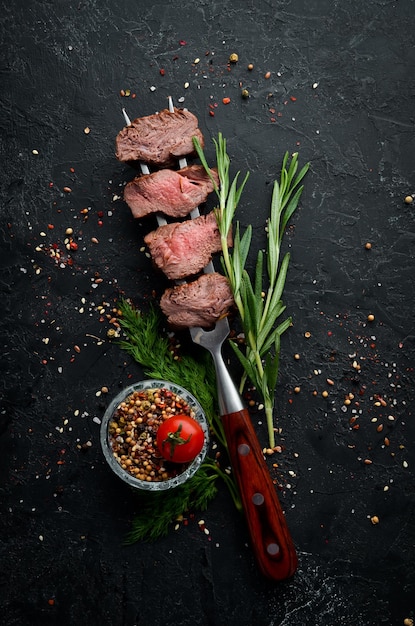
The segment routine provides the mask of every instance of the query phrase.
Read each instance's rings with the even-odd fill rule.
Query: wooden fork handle
[[[221,416],[226,437],[233,472],[238,484],[249,530],[253,549],[260,569],[265,576],[274,580],[283,580],[292,576],[295,572],[298,564],[296,552],[280,503],[247,409]]]

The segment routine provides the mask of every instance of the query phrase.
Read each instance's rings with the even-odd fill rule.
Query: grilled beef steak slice
[[[202,274],[196,281],[178,285],[167,289],[161,297],[160,305],[162,310],[171,326],[177,328],[199,326],[206,328],[212,327],[217,320],[226,314],[234,302],[232,292],[227,279],[219,273]]]
[[[196,136],[203,148],[204,144],[203,136],[198,127],[198,121],[195,115],[186,110],[174,108],[174,113],[166,109],[156,114],[135,119],[130,125],[123,128],[116,137],[116,158],[123,162],[139,160],[158,167],[172,165],[178,158],[195,153],[192,137]]]
[[[206,215],[182,222],[177,222],[161,226],[156,230],[149,233],[144,239],[149,248],[154,263],[160,269],[172,280],[177,280],[198,273],[212,260],[212,254],[221,250],[221,240],[214,211]],[[228,235],[228,247],[232,247],[232,233]]]
[[[213,191],[213,184],[202,165],[191,165],[177,171],[166,169],[160,170],[150,174],[136,177],[124,187],[124,199],[130,208],[134,217],[141,218],[151,213],[160,212],[171,217],[185,217],[195,208],[206,201],[208,194]],[[220,184],[215,170],[210,170],[217,184]]]

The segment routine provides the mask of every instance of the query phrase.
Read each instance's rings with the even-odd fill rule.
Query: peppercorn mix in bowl
[[[145,491],[161,491],[170,489],[182,484],[196,473],[206,455],[209,442],[209,428],[203,409],[195,397],[182,387],[171,382],[151,379],[135,383],[122,390],[110,403],[103,417],[100,434],[101,445],[105,459],[114,473],[129,486],[135,489]],[[172,450],[172,456],[166,455],[163,441],[157,445],[157,433],[161,425],[166,431],[166,424],[177,421],[178,416],[182,416],[183,420],[194,424],[198,431],[200,445],[196,455],[192,460],[185,462],[173,462],[173,452],[176,444],[181,449],[190,444],[191,436],[181,437],[180,426],[174,443],[173,436],[167,448]]]

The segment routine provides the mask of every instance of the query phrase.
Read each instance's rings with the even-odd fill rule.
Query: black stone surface
[[[0,606],[2,624],[9,626],[32,625],[185,626],[401,625],[414,616],[414,324],[414,206],[403,199],[415,192],[414,48],[414,1],[361,0],[195,1],[19,1],[3,4],[0,16],[1,50],[1,246],[2,332],[0,442],[1,543]],[[141,250],[144,235],[156,225],[151,219],[136,224],[120,197],[123,185],[135,172],[114,158],[114,137],[123,125],[122,106],[133,118],[165,108],[168,96],[197,114],[207,142],[207,156],[213,160],[212,138],[220,131],[226,136],[233,169],[252,172],[238,215],[242,225],[253,224],[255,249],[262,248],[272,186],[285,151],[299,151],[301,163],[311,162],[300,207],[284,240],[292,256],[284,298],[294,326],[283,336],[276,418],[282,452],[267,459],[271,473],[281,487],[280,495],[301,565],[293,579],[276,585],[260,578],[252,556],[244,523],[223,488],[207,510],[154,544],[122,545],[138,506],[134,496],[111,475],[99,447],[99,421],[111,396],[143,374],[138,366],[107,338],[108,322],[101,322],[97,307],[126,295],[139,307],[154,289],[159,296],[164,285]],[[260,411],[252,415],[261,443],[266,446],[266,432]],[[79,250],[65,250],[65,229],[72,228]],[[237,52],[239,62],[229,67],[229,54]],[[108,396],[96,396],[103,385],[109,388]],[[241,87],[249,89],[250,98],[241,99]],[[354,396],[349,407],[343,401],[350,392]],[[198,528],[204,518],[209,536]]]

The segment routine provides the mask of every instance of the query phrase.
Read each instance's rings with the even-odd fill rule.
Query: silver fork
[[[200,327],[189,328],[193,342],[207,349],[213,358],[216,374],[219,408],[226,438],[229,456],[233,472],[238,485],[254,553],[261,572],[267,577],[273,580],[283,580],[290,577],[295,573],[298,561],[296,551],[279,500],[248,412],[223,360],[222,353],[222,346],[230,331],[228,320],[224,317],[217,321],[212,330],[206,330]],[[205,274],[215,272],[212,261],[204,269]],[[142,174],[150,173],[146,164],[140,163]],[[164,217],[158,214],[157,219],[159,225],[166,224]],[[198,207],[191,212],[192,219],[200,215]],[[180,169],[187,165],[186,159],[179,159]],[[127,124],[131,124],[128,116],[123,108],[124,118]],[[169,110],[173,112],[173,102],[169,96]]]
[[[216,374],[220,414],[226,438],[232,469],[239,488],[253,549],[259,568],[265,576],[274,580],[283,580],[293,575],[297,567],[297,554],[279,500],[249,415],[236,388],[222,357],[222,346],[229,333],[229,322],[224,318],[217,322],[213,330],[207,331],[199,327],[189,328],[192,340],[209,351],[213,358]]]

